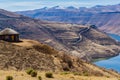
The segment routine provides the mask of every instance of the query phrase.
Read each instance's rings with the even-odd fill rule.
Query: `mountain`
[[[58,72],[56,73],[61,72],[68,71],[72,73],[75,73],[79,75],[94,76],[101,76],[108,77],[108,76],[113,78],[118,77],[120,76],[119,74],[114,71],[110,70],[106,70],[102,68],[96,67],[98,66],[93,65],[88,62],[82,60],[76,57],[72,56],[60,51],[58,51],[49,46],[45,44],[42,44],[36,41],[32,40],[30,40],[22,39],[23,42],[17,43],[10,43],[2,41],[0,41],[0,69],[9,71],[13,70],[25,71],[27,69],[31,68],[35,70],[42,71],[42,72],[45,71]],[[27,43],[27,47],[26,45]],[[22,77],[24,77],[23,75]]]
[[[47,10],[41,10],[41,9],[29,11],[24,11],[18,12],[16,13],[20,14],[30,17],[38,19],[46,20],[50,21],[63,22],[71,23],[84,24],[88,24],[95,25],[101,29],[102,30],[103,30],[108,33],[112,33],[120,35],[119,29],[120,21],[120,4],[116,4],[118,5],[110,5],[104,6],[98,5],[90,8],[82,7],[78,9],[73,7],[73,6],[67,8],[61,9],[52,9],[52,10],[48,8]],[[116,27],[118,28],[115,28]]]
[[[120,44],[116,41],[103,32],[92,26],[82,25],[73,24],[63,23],[52,22],[40,20],[34,19],[27,17],[3,10],[0,10],[0,28],[1,30],[7,27],[14,29],[20,33],[20,37],[22,38],[33,39],[49,45],[60,51],[65,51],[65,52],[83,59],[89,61],[91,61],[95,59],[102,58],[110,57],[118,55],[120,51]]]

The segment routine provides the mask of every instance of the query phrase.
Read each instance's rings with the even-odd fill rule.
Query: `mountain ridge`
[[[120,11],[119,7],[120,5],[120,4],[117,4],[113,5],[105,5],[107,6],[101,5],[97,5],[92,7],[86,8],[88,7],[79,7],[77,8],[73,6],[62,7],[60,6],[59,5],[48,8],[49,7],[45,7],[38,9],[35,10],[39,10],[43,9],[41,10],[45,9],[49,10],[50,9],[55,9],[53,10],[61,9],[68,10],[66,9],[78,10],[83,11],[83,12],[88,10],[89,11],[93,12],[90,10],[94,10],[95,12],[95,10],[99,12],[111,12]],[[25,12],[28,11],[35,11],[33,10],[26,10]],[[17,11],[19,14],[19,12],[23,12],[25,11]],[[104,7],[105,9],[108,11],[104,11]],[[102,9],[103,9],[103,10],[102,11]]]
[[[29,11],[25,11],[18,12],[16,13],[20,14],[30,17],[38,19],[51,21],[62,22],[70,23],[83,24],[83,25],[85,24],[96,25],[100,29],[108,33],[112,33],[115,34],[120,35],[119,30],[120,30],[119,28],[120,20],[119,20],[120,15],[119,11],[120,13],[120,4],[118,4],[116,5],[100,6],[100,5],[89,8],[84,8],[86,7],[80,8],[75,8],[74,10],[74,8],[70,10],[66,8],[62,9],[52,9],[52,10],[48,8],[47,10],[39,10],[41,9],[34,11],[36,10]],[[117,29],[113,27],[118,27],[118,29]]]

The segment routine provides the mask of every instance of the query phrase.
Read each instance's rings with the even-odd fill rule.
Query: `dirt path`
[[[89,30],[90,28],[91,27],[87,27],[82,29],[81,29],[78,35],[79,37],[79,38],[74,44],[80,43],[83,39],[82,35],[81,34]]]

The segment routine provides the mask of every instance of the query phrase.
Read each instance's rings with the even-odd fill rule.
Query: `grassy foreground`
[[[73,75],[75,74],[73,73],[68,73],[64,72],[58,73],[53,73],[53,78],[47,78],[45,75],[46,72],[38,72],[38,76],[41,76],[42,78],[42,80],[120,80],[120,79],[116,78],[102,77],[88,76]],[[6,71],[0,70],[0,80],[6,80],[6,76],[12,76],[13,78],[13,80],[39,80],[38,77],[32,77],[29,75],[24,71],[18,71],[20,72],[16,71]]]

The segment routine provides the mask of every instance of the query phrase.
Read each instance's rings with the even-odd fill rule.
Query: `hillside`
[[[106,70],[102,68],[100,68],[87,62],[80,59],[79,58],[68,55],[66,53],[57,51],[51,47],[47,46],[49,45],[42,44],[36,41],[32,40],[22,40],[23,42],[19,43],[10,43],[2,41],[0,41],[0,69],[9,71],[11,70],[24,71],[29,68],[32,68],[38,71],[45,71],[50,72],[48,71],[55,72],[65,72],[65,71],[73,73],[79,73],[81,75],[95,76],[114,77],[119,77],[119,74],[111,70]],[[24,46],[26,45],[21,45],[22,44],[20,43],[25,44],[23,43],[32,44],[34,45]],[[1,70],[0,72],[1,74]]]
[[[85,25],[78,25],[74,24],[60,23],[44,21],[30,18],[10,12],[4,10],[0,10],[0,29],[3,29],[7,27],[14,29],[20,33],[20,37],[23,38],[32,39],[37,40],[41,42],[49,45],[60,51],[65,51],[70,54],[73,55],[74,55],[85,60],[92,61],[93,59],[110,57],[118,55],[120,51],[119,43],[114,40],[108,36],[104,33],[95,28]]]
[[[57,8],[59,7],[58,5],[56,9],[55,7],[51,8],[47,8],[39,9],[34,10],[26,11],[17,12],[17,13],[27,16],[38,19],[53,21],[60,22],[74,23],[81,24],[88,24],[97,25],[95,26],[100,27],[101,30],[103,30],[108,33],[112,33],[120,35],[119,28],[120,20],[119,16],[120,18],[120,4],[116,4],[118,5],[113,5],[103,6],[99,5],[89,8],[83,7],[78,9],[78,8],[71,7],[65,8]]]

